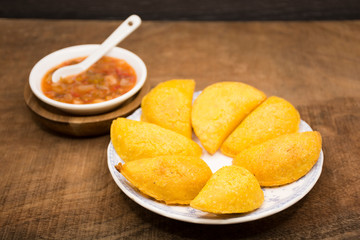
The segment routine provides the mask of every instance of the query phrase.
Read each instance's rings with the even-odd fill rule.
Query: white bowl
[[[122,48],[116,47],[111,50],[107,55],[108,56],[125,60],[128,64],[132,66],[136,73],[137,77],[137,81],[134,87],[128,92],[118,97],[101,103],[85,104],[72,104],[60,102],[49,98],[45,96],[41,88],[41,81],[45,74],[52,68],[64,62],[64,61],[79,57],[87,56],[100,46],[96,44],[91,44],[87,45],[81,45],[65,48],[52,53],[43,58],[38,62],[36,64],[31,71],[29,78],[30,87],[35,96],[45,103],[69,113],[81,115],[88,115],[102,113],[115,108],[138,92],[144,84],[147,76],[147,70],[144,63],[138,56],[131,52]]]

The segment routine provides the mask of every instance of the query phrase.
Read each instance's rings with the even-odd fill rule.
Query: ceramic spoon
[[[127,37],[131,33],[139,27],[141,23],[141,18],[136,15],[131,15],[100,45],[98,49],[81,62],[77,64],[63,67],[55,71],[52,76],[52,82],[56,82],[60,80],[60,78],[64,78],[68,76],[75,75],[85,71],[102,57],[107,53],[121,41]]]

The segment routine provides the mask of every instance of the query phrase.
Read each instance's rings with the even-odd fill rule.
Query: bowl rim
[[[119,47],[115,47],[111,50],[106,55],[113,53],[118,53],[127,55],[124,59],[127,62],[126,57],[129,57],[133,59],[137,62],[140,71],[138,72],[132,64],[128,63],[135,71],[137,75],[137,80],[135,86],[131,90],[120,96],[113,99],[98,103],[84,104],[76,104],[66,103],[54,100],[48,97],[38,88],[37,83],[41,83],[43,76],[41,76],[39,80],[38,72],[42,71],[41,68],[46,62],[51,61],[55,58],[66,53],[76,54],[76,51],[92,51],[96,49],[101,44],[85,44],[81,45],[77,45],[64,48],[60,49],[49,54],[44,57],[37,62],[32,69],[29,76],[29,83],[31,90],[35,95],[38,98],[42,101],[54,107],[66,110],[82,111],[100,109],[108,109],[115,105],[119,104],[123,102],[138,92],[145,82],[147,77],[147,69],[145,64],[139,56],[132,52],[126,49]],[[46,68],[46,72],[57,65],[66,60],[64,60],[47,69]],[[71,56],[67,58],[69,60],[77,56]],[[141,71],[141,77],[139,74]],[[122,59],[118,57],[116,58]]]

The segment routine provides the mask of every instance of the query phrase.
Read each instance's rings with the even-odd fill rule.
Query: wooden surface
[[[3,0],[0,9],[0,17],[15,18],[35,18],[58,19],[124,19],[132,13],[139,14],[144,20],[306,20],[351,19],[360,19],[360,2],[356,0],[275,0],[205,0],[190,1],[190,0],[181,1],[177,0],[142,0],[138,1],[128,0],[63,0],[59,1],[37,0],[20,1],[8,0]]]
[[[220,81],[242,81],[263,90],[268,96],[275,95],[285,98],[296,106],[302,118],[323,135],[324,167],[320,179],[306,197],[291,207],[275,215],[253,222],[223,226],[211,226],[191,224],[169,219],[144,209],[123,194],[112,179],[106,164],[106,149],[109,142],[109,135],[87,138],[71,138],[46,131],[33,121],[24,101],[23,92],[30,70],[37,61],[51,52],[68,46],[87,43],[100,43],[121,22],[117,21],[76,21],[14,20],[0,19],[0,121],[0,164],[0,239],[243,239],[360,239],[360,174],[360,22],[254,22],[250,23],[234,22],[144,22],[140,28],[120,45],[138,54],[146,63],[148,70],[148,80],[152,86],[160,82],[174,78],[195,78],[198,91],[212,83]]]
[[[103,135],[109,133],[111,124],[113,120],[119,117],[126,117],[136,110],[141,104],[142,99],[150,90],[150,82],[145,82],[144,86],[133,96],[117,107],[107,112],[95,115],[86,116],[82,116],[70,114],[44,103],[35,96],[32,92],[29,84],[25,84],[24,91],[24,98],[25,102],[32,113],[35,122],[39,123],[39,125],[52,131],[71,136],[81,137],[85,137]]]

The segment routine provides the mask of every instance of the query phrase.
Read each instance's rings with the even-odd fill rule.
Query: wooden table
[[[0,19],[0,76],[1,80],[0,109],[0,160],[0,239],[91,239],[95,238],[116,239],[198,239],[202,238],[231,239],[244,238],[261,239],[297,239],[301,238],[322,239],[355,239],[360,237],[360,143],[360,21],[329,22],[144,22],[140,29],[119,45],[138,54],[148,66],[148,79],[153,87],[159,82],[175,78],[192,78],[196,80],[198,90],[218,81],[242,81],[263,90],[268,96],[275,95],[285,98],[297,107],[303,119],[322,134],[325,159],[321,177],[309,194],[293,206],[277,214],[257,221],[239,224],[218,226],[197,225],[170,219],[156,214],[138,205],[123,194],[113,180],[107,167],[106,149],[109,143],[109,135],[87,138],[75,138],[64,136],[45,130],[34,121],[24,102],[23,92],[30,70],[39,59],[58,49],[78,44],[99,43],[121,22],[117,21],[78,21],[18,20]]]

